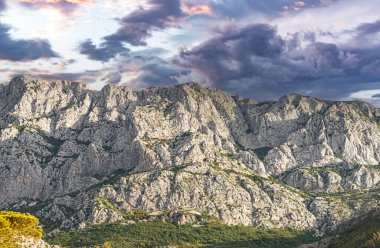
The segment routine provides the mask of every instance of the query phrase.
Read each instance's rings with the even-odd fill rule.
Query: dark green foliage
[[[129,218],[129,219],[134,220],[140,220],[148,218],[148,213],[145,211],[141,209],[136,208],[132,208],[131,210],[132,214],[128,216],[127,214],[126,218],[130,217]]]
[[[187,167],[183,167],[177,166],[179,167],[174,167],[170,168],[170,172],[171,171],[176,175],[185,168]]]
[[[375,248],[380,247],[380,211],[376,214],[374,213],[358,224],[355,225],[347,231],[337,237],[333,242],[332,248],[349,248],[353,247],[368,248]]]
[[[108,241],[114,248],[121,247],[152,247],[168,245],[177,245],[181,247],[276,247],[286,248],[295,247],[301,244],[315,241],[310,233],[302,231],[290,230],[270,230],[241,226],[229,226],[218,223],[213,223],[206,226],[199,227],[195,227],[188,225],[177,226],[169,223],[161,222],[141,222],[133,225],[113,224],[95,226],[91,229],[75,232],[62,232],[54,234],[47,238],[50,243],[70,247],[91,247],[102,244]]]
[[[145,142],[145,146],[146,148],[154,151],[156,144],[165,145],[169,145],[169,140],[160,138],[153,138],[145,136],[141,139]]]
[[[62,91],[64,94],[69,94],[70,93],[70,89],[68,88],[63,88]]]
[[[263,148],[258,148],[254,150],[254,151],[260,160],[263,160],[267,155],[269,151],[273,149],[273,147],[261,147]]]
[[[24,132],[25,128],[26,129],[36,130],[39,131],[41,129],[37,126],[32,124],[22,125],[13,124],[12,127],[16,128],[20,133]]]
[[[365,167],[372,170],[380,170],[380,165],[362,165]]]

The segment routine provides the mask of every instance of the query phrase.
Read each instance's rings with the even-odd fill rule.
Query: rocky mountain
[[[313,231],[317,236],[333,230],[343,222],[377,208],[379,204],[380,158],[380,110],[365,102],[348,102],[328,101],[289,93],[276,101],[261,102],[232,96],[220,90],[203,87],[195,83],[133,91],[127,87],[108,85],[99,91],[89,90],[85,84],[64,81],[51,83],[27,76],[17,76],[7,85],[0,85],[0,208],[27,211],[36,214],[49,231],[84,228],[95,224],[117,222],[131,223],[141,220],[161,220],[181,224],[195,224],[209,221],[216,218],[227,224],[238,224],[269,228],[290,228]]]

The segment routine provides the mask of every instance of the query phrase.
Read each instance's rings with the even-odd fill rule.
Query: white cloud
[[[363,0],[359,1],[355,0],[342,0],[323,7],[307,9],[299,13],[291,15],[287,15],[281,18],[271,21],[271,24],[276,25],[280,34],[285,35],[288,33],[293,33],[300,30],[319,32],[319,31],[328,32],[335,34],[341,34],[338,36],[330,37],[326,36],[321,38],[328,42],[330,38],[336,44],[343,43],[352,38],[349,34],[345,34],[345,31],[354,29],[359,25],[363,23],[370,23],[380,19],[379,0]]]
[[[375,89],[373,90],[366,90],[355,92],[350,95],[350,98],[355,99],[359,99],[366,100],[371,99],[373,95],[375,95],[380,94],[380,89]]]

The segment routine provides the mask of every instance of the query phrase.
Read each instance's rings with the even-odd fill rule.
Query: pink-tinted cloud
[[[282,11],[279,13],[284,14],[286,14],[290,12],[298,12],[303,10],[307,8],[307,4],[303,1],[297,1],[290,5],[286,5],[282,7]]]
[[[190,5],[182,4],[181,6],[181,10],[185,13],[191,15],[203,15],[201,14],[207,15],[211,15],[213,12],[212,8],[208,5],[207,4],[195,5]]]
[[[27,7],[34,8],[52,8],[60,10],[61,12],[66,14],[70,14],[83,5],[92,3],[92,0],[18,0],[21,4]]]
[[[295,2],[294,5],[294,6],[298,7],[302,7],[306,5],[305,2],[301,1],[297,1],[299,2]]]

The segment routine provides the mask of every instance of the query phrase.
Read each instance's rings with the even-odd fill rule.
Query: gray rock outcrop
[[[121,86],[107,85],[100,91],[89,90],[85,84],[64,81],[51,83],[26,76],[17,76],[9,84],[0,87],[0,209],[26,209],[36,214],[53,229],[69,229],[84,228],[92,224],[115,222],[129,222],[159,218],[170,222],[196,224],[216,218],[228,224],[239,224],[273,228],[313,229],[318,234],[334,229],[341,221],[378,206],[380,171],[380,110],[365,102],[334,102],[293,94],[286,95],[277,101],[258,102],[231,96],[220,90],[202,87],[195,83],[135,91]]]

